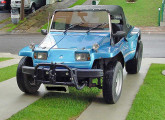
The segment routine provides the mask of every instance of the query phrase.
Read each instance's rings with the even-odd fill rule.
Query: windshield
[[[109,16],[107,12],[105,11],[80,11],[82,12],[74,11],[70,12],[63,11],[59,11],[61,12],[56,12],[53,19],[52,23],[51,30],[58,30],[58,31],[62,30],[66,32],[69,30],[84,30],[89,32],[90,31],[99,31],[97,30],[104,31],[109,31]]]

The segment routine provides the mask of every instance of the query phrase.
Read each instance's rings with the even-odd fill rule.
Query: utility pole
[[[21,20],[24,20],[24,0],[21,0],[21,5],[20,12],[20,16]]]

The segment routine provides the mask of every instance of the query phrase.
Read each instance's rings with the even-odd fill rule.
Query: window
[[[61,11],[60,12],[56,12],[54,16],[52,24],[51,29],[56,30],[67,30],[65,29],[74,30],[88,30],[92,28],[92,30],[109,30],[109,16],[107,12],[105,11],[80,11],[82,12],[74,11],[70,12],[64,11],[65,12]]]

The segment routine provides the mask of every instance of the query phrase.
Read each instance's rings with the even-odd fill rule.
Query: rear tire
[[[106,103],[109,104],[113,104],[117,102],[120,97],[122,89],[123,79],[123,68],[121,63],[120,62],[116,62],[116,63],[110,65],[109,67],[110,67],[105,73],[103,80],[103,97]]]
[[[17,82],[18,86],[21,91],[29,94],[33,94],[33,93],[37,92],[38,88],[39,90],[40,84],[38,85],[33,85],[32,83],[34,80],[32,76],[27,74],[23,74],[22,71],[22,66],[32,66],[33,64],[32,59],[29,57],[23,57],[20,61],[17,69],[17,73],[16,78],[17,76]]]
[[[126,63],[126,69],[127,73],[131,74],[135,74],[139,72],[141,67],[142,56],[143,52],[143,45],[142,41],[138,41],[138,43],[136,51],[134,58],[130,60],[127,62]]]
[[[36,9],[34,3],[31,7],[31,13],[35,13]]]

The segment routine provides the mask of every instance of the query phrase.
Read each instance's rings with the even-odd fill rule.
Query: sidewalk
[[[16,78],[13,78],[11,79],[0,83],[0,120],[5,120],[9,118],[14,114],[23,109],[34,102],[40,98],[46,93],[44,89],[44,88],[43,84],[40,88],[38,93],[34,95],[29,95],[25,94],[19,90],[19,89],[16,82]]]
[[[136,28],[140,28],[142,33],[150,33],[148,34],[152,33],[163,34],[165,34],[165,27],[138,27]]]
[[[92,104],[81,114],[77,120],[125,120],[130,109],[132,105],[132,103],[140,87],[143,83],[143,81],[149,68],[152,62],[153,63],[161,63],[165,64],[165,58],[144,58],[142,63],[142,67],[140,73],[138,74],[133,75],[127,74],[124,70],[124,83],[121,96],[119,100],[116,104],[111,105],[105,104],[105,102],[103,100],[102,94],[98,96],[96,100],[92,102]]]
[[[8,53],[0,53],[0,57],[6,57],[13,58],[13,59],[5,61],[0,62],[0,68],[2,68],[16,64],[18,64],[20,60],[22,57]]]

